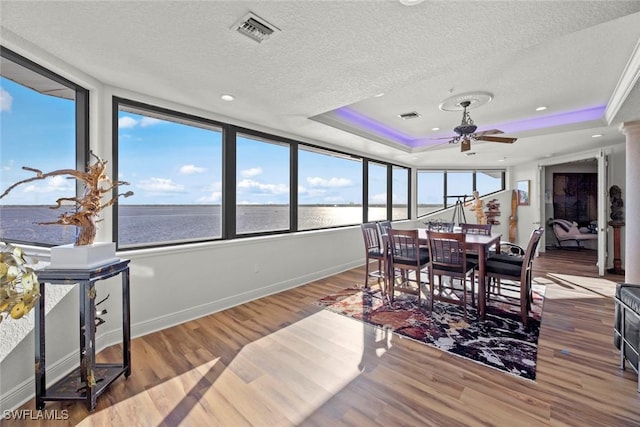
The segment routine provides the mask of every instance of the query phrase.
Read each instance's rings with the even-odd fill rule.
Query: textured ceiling
[[[355,150],[379,158],[415,165],[486,166],[510,164],[625,141],[617,128],[617,121],[640,119],[639,92],[635,87],[610,125],[603,118],[559,125],[552,117],[592,109],[604,111],[640,38],[640,1],[427,1],[408,7],[397,1],[86,1],[0,1],[1,42],[8,47],[32,46],[104,83],[206,111],[241,124],[255,124],[283,135]],[[432,138],[447,137],[462,118],[459,112],[442,112],[437,107],[446,97],[471,91],[486,91],[495,95],[491,102],[470,112],[479,128],[519,129],[508,135],[519,138],[513,145],[479,142],[471,145],[477,156],[464,156],[457,147]],[[261,45],[231,29],[249,10],[282,30]],[[415,142],[408,145],[356,124],[333,118],[322,123],[309,117],[328,117],[345,107]],[[418,110],[420,118],[404,121],[396,115]],[[219,100],[221,94],[232,93],[237,99],[230,103]],[[535,118],[536,128],[515,126]],[[533,111],[542,104],[549,107],[545,112]],[[601,139],[590,138],[593,133],[605,134]]]

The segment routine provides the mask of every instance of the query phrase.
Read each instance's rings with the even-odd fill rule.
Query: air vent
[[[232,28],[259,43],[261,43],[269,38],[276,33],[280,31],[278,28],[254,14],[250,12],[236,24]]]
[[[398,117],[402,118],[404,120],[414,119],[420,117],[420,114],[414,111],[414,112],[407,113],[401,114]]]

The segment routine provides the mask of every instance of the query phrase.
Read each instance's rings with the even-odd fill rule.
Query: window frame
[[[456,201],[449,202],[449,198],[453,198],[455,196],[448,196],[448,183],[449,173],[472,173],[472,192],[477,190],[477,173],[496,172],[500,172],[501,176],[501,188],[495,191],[478,195],[481,197],[485,197],[505,190],[506,178],[506,169],[490,168],[481,168],[477,169],[418,169],[416,173],[416,181],[419,182],[420,173],[437,173],[439,172],[443,174],[443,194],[444,198],[443,203],[444,207],[421,215],[416,214],[417,219],[421,219],[440,212],[450,209],[455,206]],[[418,201],[416,197],[416,208],[418,204]],[[416,190],[420,191],[419,186]],[[470,193],[468,196],[473,197]]]
[[[90,102],[90,91],[76,83],[33,61],[1,45],[0,46],[0,55],[3,59],[8,60],[24,68],[45,78],[53,81],[75,92],[75,166],[76,170],[84,171],[89,160],[90,144],[89,106]],[[10,239],[5,240],[20,244],[31,245],[39,247],[52,247],[57,245],[33,241],[25,241]],[[76,190],[75,197],[79,197],[83,191],[83,183],[76,179]],[[19,81],[13,80],[18,84],[26,86]]]

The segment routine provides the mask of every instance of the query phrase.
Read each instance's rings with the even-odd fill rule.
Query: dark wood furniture
[[[533,258],[537,249],[538,244],[544,231],[544,227],[539,227],[532,232],[525,254],[519,263],[515,262],[506,262],[502,260],[490,259],[486,262],[486,266],[483,275],[491,279],[495,279],[499,281],[503,279],[515,283],[517,294],[516,303],[520,308],[522,324],[526,327],[528,323],[528,316],[531,306],[531,291],[533,272]],[[500,285],[496,287],[500,293],[500,287],[504,285]],[[489,290],[488,288],[486,298],[488,298]]]
[[[422,247],[417,230],[410,230],[388,229],[388,242],[390,254],[390,263],[389,272],[401,271],[401,279],[400,283],[396,283],[396,277],[389,277],[388,284],[388,292],[390,301],[393,302],[396,290],[406,293],[417,295],[418,305],[420,305],[421,298],[421,287],[423,283],[421,280],[421,271],[428,266],[429,260],[429,255],[428,248]],[[415,280],[409,277],[412,270],[415,274]]]
[[[361,228],[365,249],[365,271],[364,286],[365,288],[369,287],[369,277],[375,277],[380,283],[380,279],[384,280],[384,286],[386,289],[386,276],[384,270],[383,261],[386,261],[386,255],[383,242],[379,234],[378,225],[374,222],[361,223]],[[377,270],[370,271],[370,264],[372,260],[377,261],[378,266]]]
[[[480,320],[484,320],[485,315],[486,299],[485,271],[486,265],[487,252],[490,247],[495,245],[496,251],[500,251],[499,243],[502,236],[500,233],[492,233],[491,235],[469,234],[465,234],[465,240],[466,248],[477,252],[478,256],[478,311]],[[428,246],[427,229],[419,228],[420,244]]]
[[[430,306],[432,312],[434,299],[463,306],[465,322],[467,318],[467,290],[466,281],[469,276],[471,280],[470,290],[473,301],[475,296],[474,271],[477,265],[477,260],[467,259],[467,252],[464,233],[452,233],[428,231],[429,251],[429,279],[431,291]],[[434,276],[438,276],[438,293],[435,292],[436,285]],[[448,276],[450,280],[448,286],[441,276]],[[455,279],[459,280],[461,284],[460,288],[455,288]]]
[[[37,271],[40,283],[40,298],[35,307],[35,367],[36,407],[39,411],[45,407],[45,401],[82,400],[86,401],[87,408],[91,411],[95,410],[97,397],[114,381],[123,373],[127,378],[131,373],[130,336],[129,266],[129,260],[121,260],[114,263],[89,269],[63,269],[45,268]],[[80,335],[80,366],[48,388],[46,383],[45,326],[45,283],[54,284],[79,284]],[[97,281],[107,279],[121,274],[122,282],[122,328],[123,342],[122,363],[115,364],[95,363],[95,333],[96,310],[95,303],[96,291],[95,286]]]

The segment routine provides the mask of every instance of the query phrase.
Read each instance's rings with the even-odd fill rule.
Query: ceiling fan
[[[471,140],[478,140],[503,143],[513,143],[518,139],[516,138],[492,136],[493,135],[504,133],[500,130],[494,129],[476,133],[477,128],[470,116],[467,110],[471,103],[470,101],[464,101],[459,104],[463,109],[463,115],[461,123],[453,129],[457,135],[453,137],[439,138],[437,139],[445,139],[450,138],[449,144],[461,143],[461,152],[469,151],[471,148]]]

